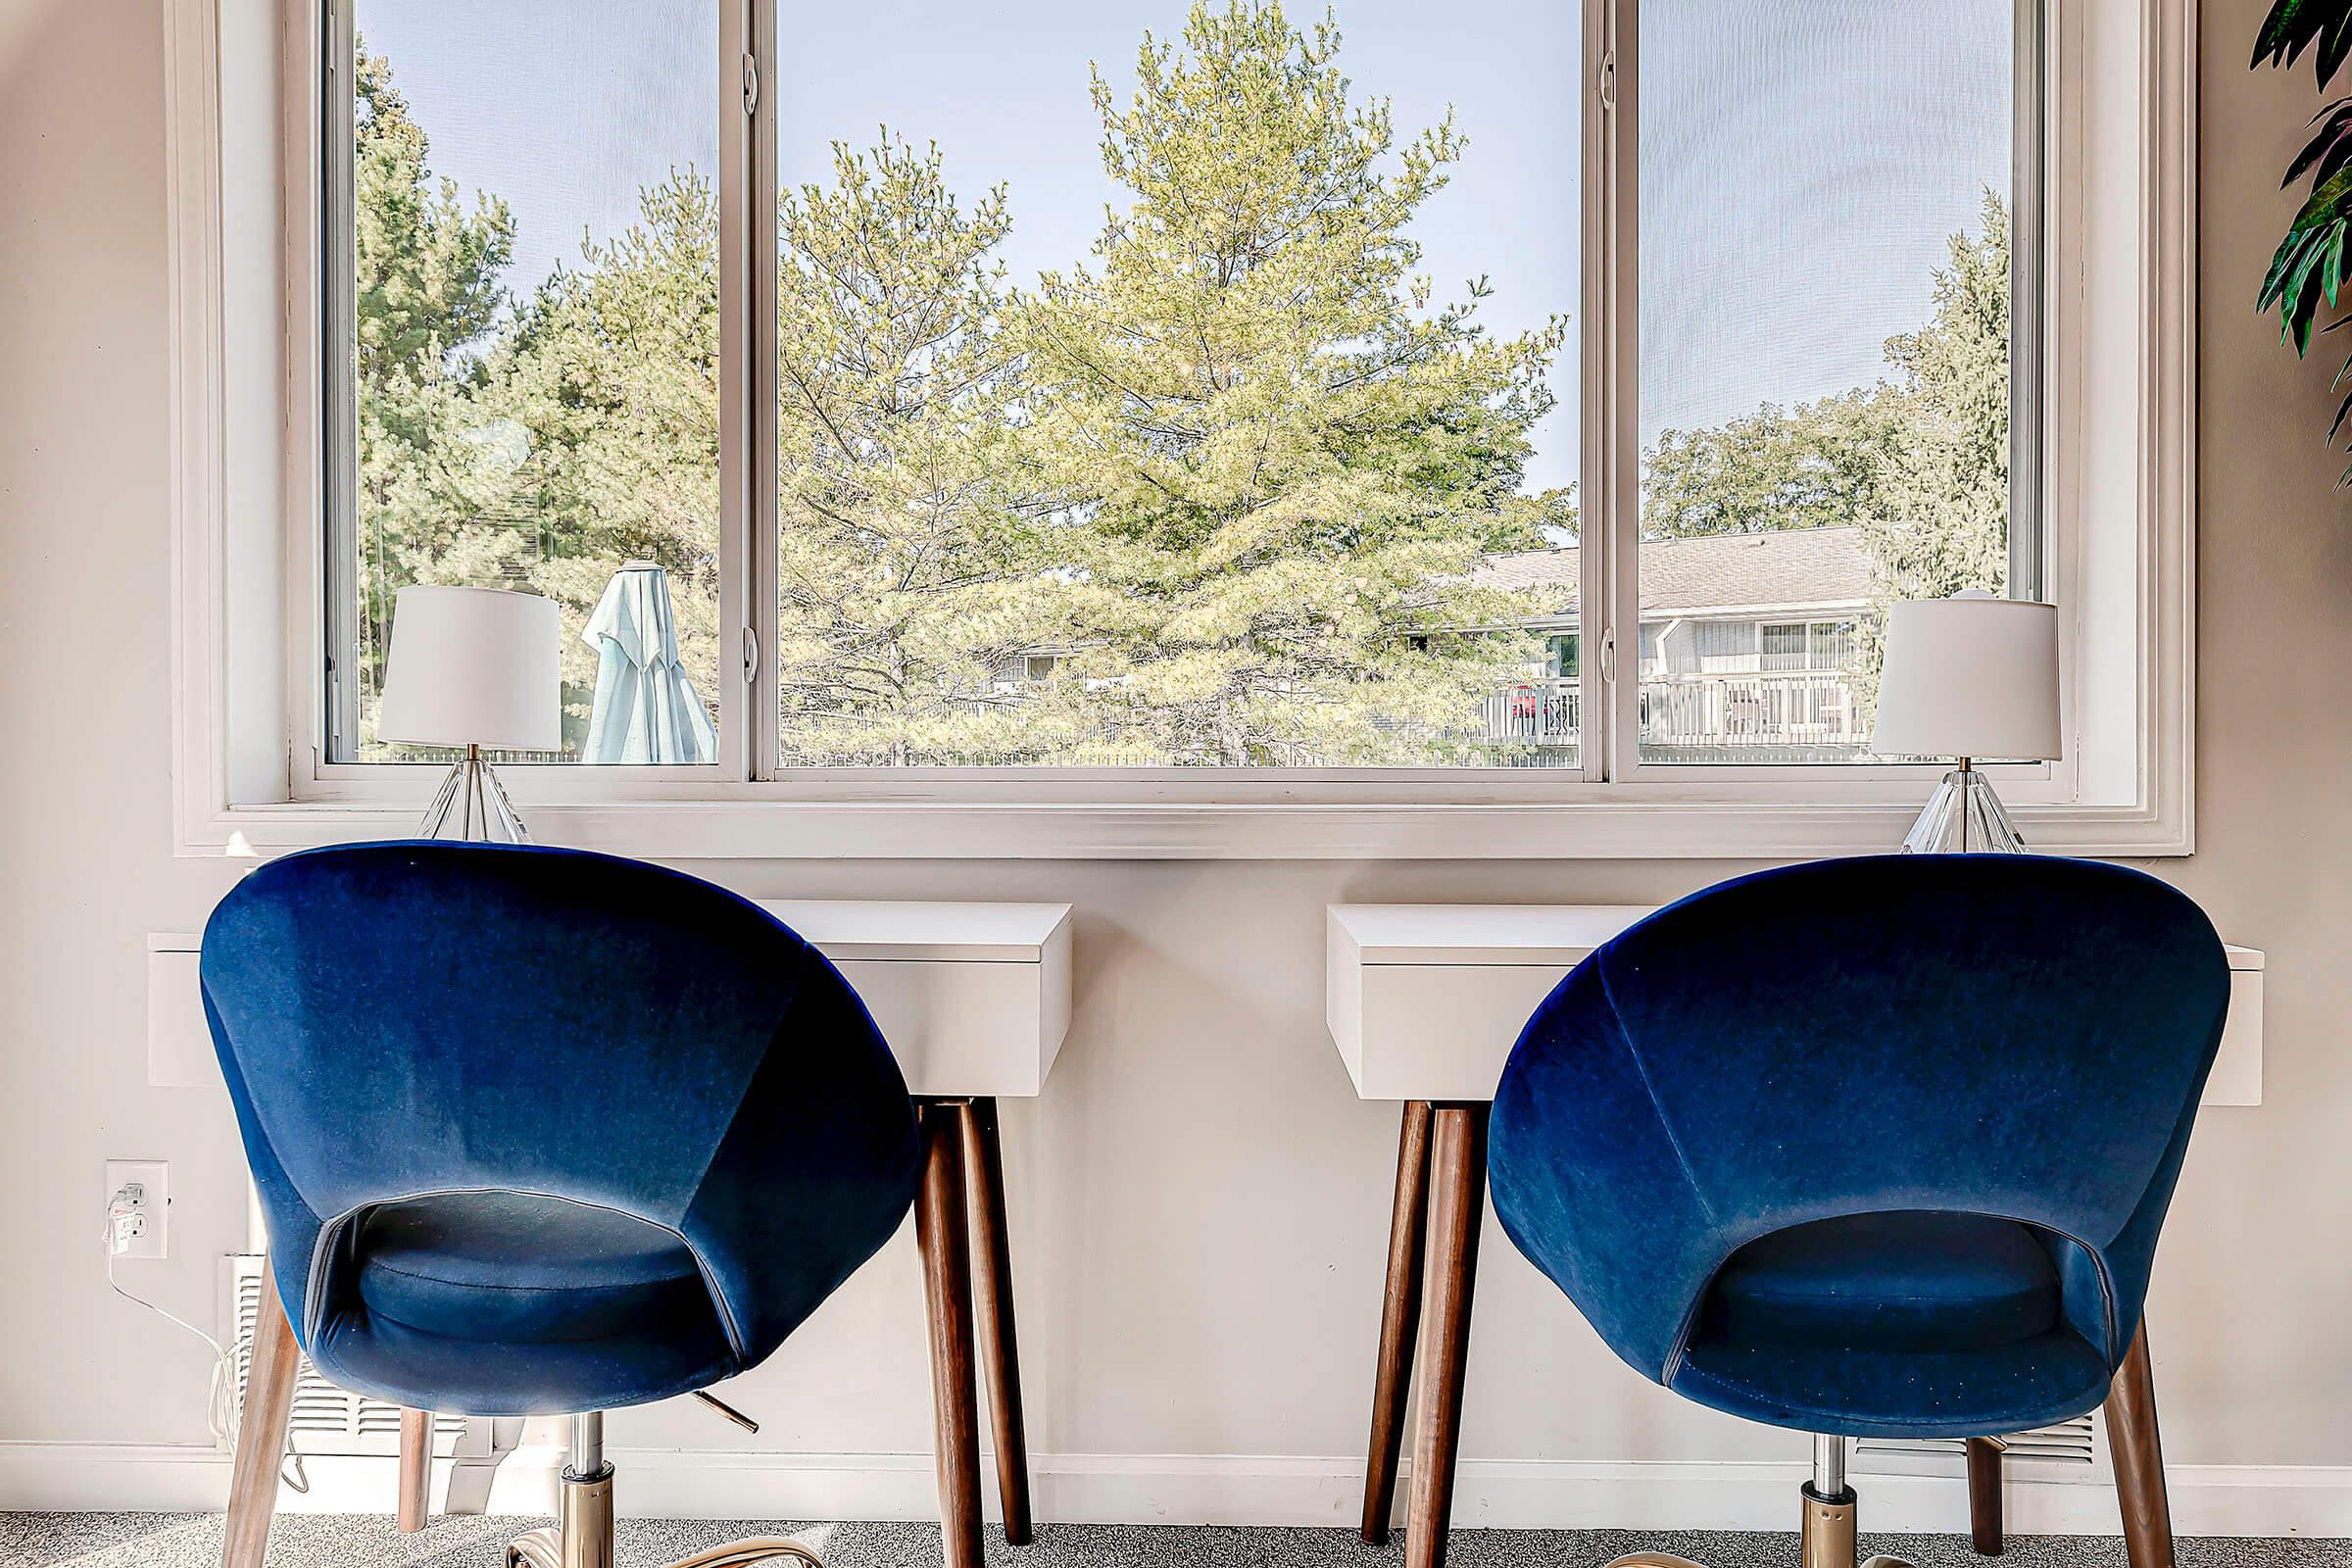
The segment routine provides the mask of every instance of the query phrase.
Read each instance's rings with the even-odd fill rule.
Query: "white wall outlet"
[[[116,1257],[159,1260],[168,1256],[169,1196],[168,1162],[159,1161],[110,1160],[105,1163],[104,1211],[107,1217],[106,1239]]]

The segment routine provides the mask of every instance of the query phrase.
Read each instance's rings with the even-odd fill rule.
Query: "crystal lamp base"
[[[1965,765],[1946,773],[1904,841],[1903,854],[1987,853],[2027,854],[2024,838],[1983,772]]]
[[[450,839],[496,843],[528,844],[532,841],[489,763],[482,759],[478,746],[468,746],[466,756],[450,767],[417,828],[419,839]]]

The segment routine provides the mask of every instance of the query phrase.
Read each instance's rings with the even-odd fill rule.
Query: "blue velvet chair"
[[[709,883],[649,864],[556,849],[421,842],[363,845],[295,855],[260,867],[221,903],[205,930],[201,965],[204,1001],[267,1220],[274,1281],[250,1378],[224,1562],[260,1565],[299,1348],[330,1382],[402,1405],[485,1415],[572,1414],[560,1524],[517,1541],[509,1559],[542,1568],[604,1568],[612,1558],[612,1469],[603,1462],[601,1411],[694,1393],[758,1365],[903,1222],[917,1188],[916,1117],[899,1069],[855,993],[825,958],[756,906]],[[695,1555],[697,1565],[812,1557],[792,1542],[764,1539]]]
[[[1814,1479],[1802,1498],[1806,1568],[1852,1568],[1855,1499],[1843,1481],[1847,1438],[1964,1438],[2062,1422],[2106,1402],[2133,1568],[2164,1568],[2172,1554],[2141,1314],[2155,1246],[2225,1018],[2229,979],[2223,949],[2206,917],[2180,893],[2130,868],[2037,857],[1884,857],[1812,864],[1733,880],[1662,910],[1594,952],[1537,1009],[1510,1058],[1494,1104],[1490,1169],[1494,1204],[1510,1240],[1560,1287],[1624,1361],[1686,1398],[1740,1417],[1816,1434]]]

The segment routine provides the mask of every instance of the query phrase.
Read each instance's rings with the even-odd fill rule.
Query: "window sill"
[[[738,799],[526,806],[523,814],[540,841],[659,859],[935,858],[946,859],[1794,859],[1893,851],[1918,812],[1916,803],[1679,802],[1648,800],[1503,805],[970,803],[801,801]],[[418,811],[378,803],[297,803],[229,808],[188,824],[177,850],[186,857],[222,855],[236,834],[260,853],[409,835]],[[2016,806],[2015,814],[2032,846],[2055,854],[2124,858],[2184,856],[2194,849],[2186,817],[2123,808]]]

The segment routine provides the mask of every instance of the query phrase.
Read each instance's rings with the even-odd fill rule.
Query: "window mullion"
[[[355,25],[348,0],[321,9],[323,59],[318,62],[321,109],[320,277],[319,360],[322,530],[318,537],[320,618],[326,638],[325,659],[318,670],[318,723],[297,741],[330,763],[356,757],[360,733],[361,620],[358,612],[360,551],[357,501],[355,344],[354,98]]]
[[[758,674],[770,662],[756,640],[757,566],[755,543],[760,508],[760,356],[758,308],[760,260],[758,115],[760,77],[746,70],[746,60],[756,60],[758,0],[718,0],[720,142],[719,161],[720,245],[720,627],[719,691],[722,777],[734,781],[755,775],[758,764]]]
[[[2053,54],[2050,0],[2015,0],[2011,305],[2010,474],[2008,585],[2012,598],[2042,599],[2050,593],[2044,431],[2047,407],[2046,302],[2050,297],[2044,239],[2049,230],[2047,147],[2051,146],[2049,67]]]
[[[1638,0],[1589,0],[1587,12],[1588,83],[1584,192],[1584,474],[1581,601],[1590,656],[1584,662],[1583,773],[1589,781],[1622,780],[1638,758],[1639,639],[1636,585],[1639,511],[1639,383],[1637,265],[1639,250],[1638,79]]]
[[[746,0],[758,90],[748,127],[751,141],[744,208],[749,220],[747,297],[750,303],[750,496],[747,508],[749,620],[759,659],[747,690],[752,710],[745,731],[750,746],[749,770],[754,779],[773,775],[779,756],[779,526],[778,269],[779,234],[778,53],[777,0]]]

